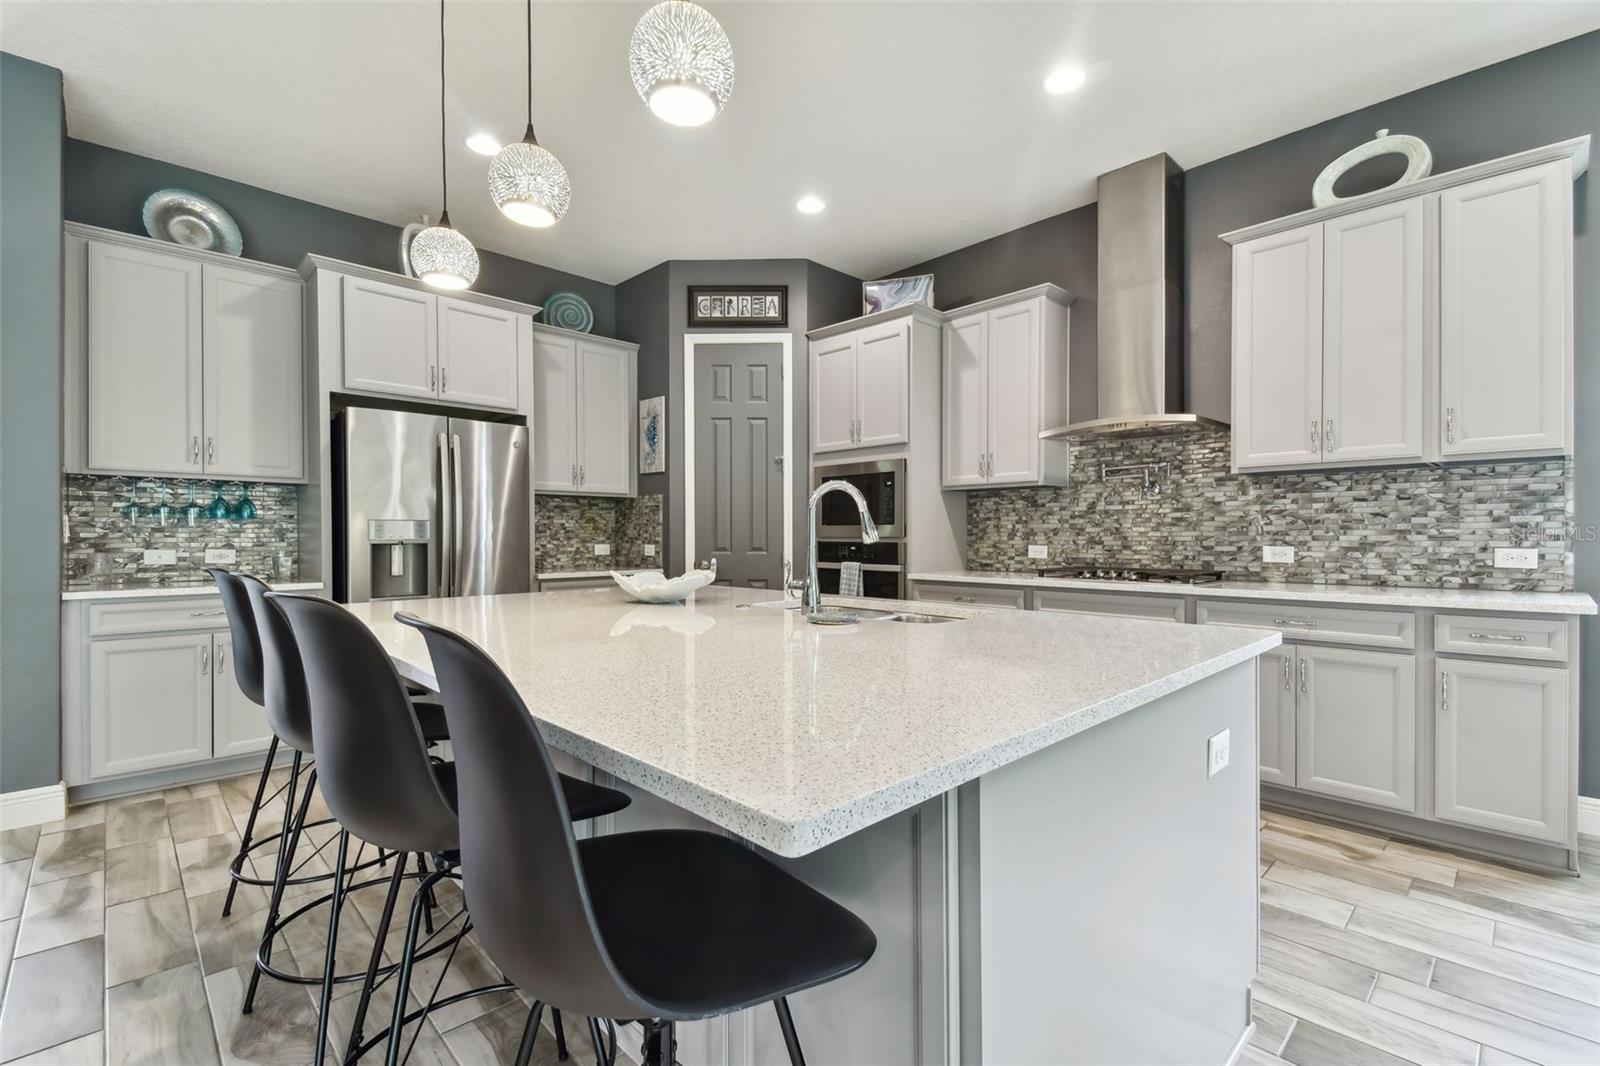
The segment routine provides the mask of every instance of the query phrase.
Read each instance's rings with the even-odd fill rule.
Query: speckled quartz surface
[[[1044,578],[1033,574],[962,570],[912,573],[911,581],[957,583],[1017,588],[1062,589],[1191,596],[1353,606],[1424,608],[1494,613],[1525,613],[1571,615],[1595,615],[1596,601],[1586,593],[1463,589],[1386,586],[1349,586],[1226,580],[1209,584],[1193,585],[1064,578]]]
[[[189,586],[75,590],[62,592],[61,597],[63,601],[186,597],[216,595],[218,590],[214,584]],[[318,592],[324,588],[323,582],[275,582],[272,587],[278,591],[301,591]]]
[[[844,627],[815,626],[771,604],[773,592],[722,588],[703,589],[682,606],[629,603],[617,589],[568,590],[557,593],[407,601],[353,606],[410,678],[434,684],[422,635],[392,619],[397,608],[457,630],[483,646],[507,673],[541,723],[547,743],[783,856],[801,856],[983,774],[1260,654],[1281,642],[1277,632],[1154,621],[904,605],[910,611],[961,616],[951,623],[912,625],[877,620]],[[895,604],[876,599],[862,605],[881,609]]]

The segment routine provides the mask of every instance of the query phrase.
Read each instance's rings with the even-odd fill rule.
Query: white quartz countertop
[[[843,627],[814,626],[774,603],[774,591],[717,587],[701,589],[685,605],[640,605],[607,588],[536,594],[403,601],[352,606],[410,678],[434,686],[432,668],[421,633],[392,619],[402,609],[458,631],[485,648],[523,695],[551,745],[783,856],[801,856],[999,767],[1242,662],[1280,643],[1277,632],[1144,620],[901,605],[911,612],[959,615],[958,622],[915,625],[876,620]],[[892,601],[842,601],[829,602],[894,608]]]
[[[213,584],[179,587],[133,588],[63,591],[60,598],[64,601],[189,597],[217,595],[217,587]],[[273,589],[279,591],[321,591],[324,587],[323,582],[289,582],[272,584]]]
[[[536,579],[542,581],[554,581],[608,577],[612,570],[605,569],[570,571],[553,571],[537,573]],[[624,574],[632,574],[650,568],[631,566],[619,568],[615,571]]]
[[[911,581],[1051,589],[1063,589],[1242,599],[1356,606],[1422,608],[1498,613],[1526,613],[1572,615],[1595,615],[1596,601],[1586,593],[1491,590],[1385,586],[1347,586],[1298,583],[1229,580],[1199,585],[1049,577],[1027,573],[958,570],[910,573]]]

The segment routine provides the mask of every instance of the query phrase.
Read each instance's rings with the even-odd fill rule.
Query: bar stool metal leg
[[[789,1006],[785,997],[780,996],[773,1001],[790,1061],[792,1066],[806,1066]]]
[[[536,1000],[529,1012],[529,1016],[524,1028],[516,1057],[514,1061],[514,1066],[528,1066],[537,1036],[544,1004]]]
[[[269,745],[247,821],[243,831],[240,848],[234,861],[235,865],[242,866],[249,853],[254,829],[276,755],[279,743],[278,737],[274,735]],[[237,879],[231,877],[222,912],[224,918],[230,915],[238,884]]]
[[[321,1066],[325,1059],[327,1036],[336,964],[336,947],[343,900],[345,892],[343,881],[346,869],[349,835],[348,831],[340,830],[338,852],[335,867],[325,957],[325,961],[317,1028],[315,1064]]]
[[[558,1061],[567,1061],[570,1057],[566,1042],[561,1012],[552,1007],[551,1013],[557,1048]]]
[[[299,840],[299,831],[315,782],[315,769],[310,772],[299,811],[295,809],[296,792],[303,753],[297,750],[293,760],[290,782],[286,790],[285,821],[280,831],[278,861],[264,930],[262,947],[258,953],[258,961],[253,970],[241,1013],[250,1015],[262,972],[259,963],[262,954],[270,962],[273,934],[277,923],[286,881]]]
[[[375,931],[374,944],[342,1062],[350,1062],[363,1041],[363,1028],[377,976],[382,960],[382,953],[402,883],[406,875],[405,862],[396,862],[388,889],[378,927]]]
[[[409,986],[419,929],[429,893],[435,883],[446,875],[441,865],[419,883],[414,894],[394,992],[394,1011],[388,1038],[386,1066],[397,1066],[403,1034]],[[403,857],[397,857],[397,862],[403,864]]]

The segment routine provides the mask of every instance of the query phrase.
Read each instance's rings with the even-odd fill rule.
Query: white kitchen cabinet
[[[210,759],[212,755],[212,633],[182,633],[167,635],[91,641],[88,648],[88,768],[92,777],[104,777]]]
[[[218,758],[267,750],[273,736],[264,708],[250,700],[239,687],[234,669],[231,638],[219,635],[213,636],[212,673],[212,693],[213,755]]]
[[[630,495],[635,491],[636,375],[636,346],[542,326],[533,329],[534,410],[532,431],[534,446],[534,487],[536,492],[605,495]]]
[[[1439,658],[1438,663],[1435,752],[1436,814],[1439,819],[1561,843],[1567,839],[1571,791],[1571,698],[1568,672],[1561,668]]]
[[[143,248],[95,241],[88,243],[86,297],[86,465],[89,470],[196,476],[201,472],[202,401],[202,263]]]
[[[1321,348],[1322,459],[1333,464],[1378,459],[1421,459],[1424,454],[1423,426],[1425,337],[1429,311],[1425,275],[1424,200],[1411,198],[1329,220],[1323,227],[1323,332]]]
[[[302,284],[296,280],[207,263],[203,271],[203,462],[206,476],[295,481],[305,476]]]
[[[516,411],[519,406],[518,384],[520,315],[501,308],[441,296],[437,298],[438,339],[437,356],[439,367],[438,397],[446,402]]]
[[[1250,241],[1233,248],[1233,458],[1237,470],[1312,465],[1321,463],[1323,265],[1323,229],[1318,223]]]
[[[853,335],[847,334],[812,343],[811,348],[811,448],[814,453],[844,450],[855,446],[855,363],[856,341]]]
[[[1572,165],[1564,159],[1452,188],[1440,193],[1440,386],[1443,411],[1439,451],[1444,457],[1571,452],[1572,443],[1573,307],[1572,242]]]
[[[1047,284],[952,311],[944,330],[942,486],[958,488],[1066,484],[1069,456],[1065,442],[1040,440],[1041,430],[1068,422],[1069,309],[1071,294]]]
[[[877,323],[844,334],[811,343],[811,449],[813,453],[901,444],[909,440],[910,321],[903,318]]]
[[[1281,645],[1259,656],[1258,664],[1258,716],[1259,776],[1261,781],[1293,788],[1296,781],[1296,711],[1297,659],[1295,646]]]
[[[343,347],[343,384],[346,389],[425,399],[436,398],[438,387],[438,299],[434,294],[354,275],[342,277]]]
[[[1304,646],[1297,647],[1296,784],[1300,789],[1408,812],[1417,810],[1415,782],[1416,702],[1415,658],[1409,654]]]

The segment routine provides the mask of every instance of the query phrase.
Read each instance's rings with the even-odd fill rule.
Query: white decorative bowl
[[[633,600],[644,603],[680,603],[693,592],[712,583],[717,575],[714,562],[708,570],[692,570],[678,577],[669,579],[659,570],[646,570],[627,574],[611,571],[611,578]]]

